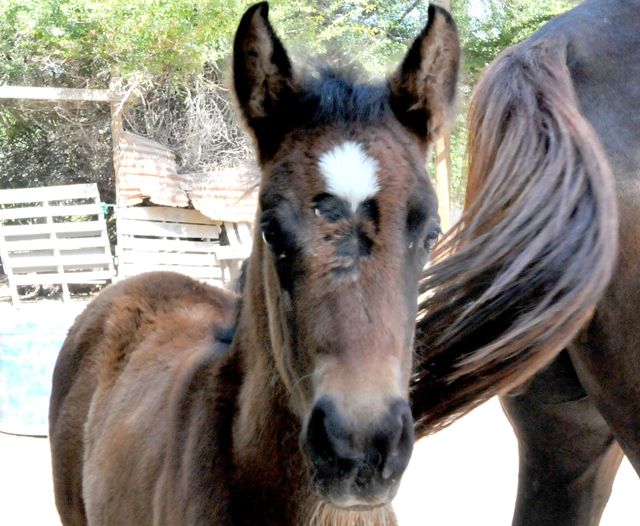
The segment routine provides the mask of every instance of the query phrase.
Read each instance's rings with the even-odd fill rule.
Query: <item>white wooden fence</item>
[[[69,284],[83,284],[106,283],[116,276],[98,191],[95,184],[86,184],[24,189],[0,190],[0,257],[7,275],[13,302],[19,301],[18,287],[26,285],[61,285],[65,302],[70,298]],[[247,222],[214,221],[196,210],[157,206],[153,207],[123,207],[116,209],[118,279],[154,270],[176,271],[215,285],[224,286],[237,277],[242,260],[249,256],[252,243],[251,225]]]
[[[19,301],[17,287],[23,285],[61,285],[65,302],[70,297],[68,285],[104,283],[112,279],[115,273],[97,186],[93,184],[81,184],[37,188],[0,190],[0,255],[8,278],[13,302]]]
[[[248,223],[231,223],[212,220],[196,210],[191,210],[168,207],[124,207],[116,209],[117,219],[116,227],[118,236],[117,247],[118,279],[145,272],[161,270],[181,272],[194,278],[215,285],[224,285],[236,277],[241,261],[248,256],[251,248],[251,230]]]

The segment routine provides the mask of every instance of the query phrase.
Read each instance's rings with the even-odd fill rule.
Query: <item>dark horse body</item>
[[[569,189],[581,185],[582,175],[591,173],[590,195],[614,181],[613,200],[606,194],[584,219],[600,216],[601,241],[588,247],[591,254],[600,250],[607,270],[603,275],[592,262],[585,262],[584,242],[575,244],[573,229],[565,226],[558,231],[558,246],[571,244],[573,253],[557,260],[559,270],[576,265],[576,274],[594,280],[592,299],[603,293],[591,318],[585,320],[564,318],[564,307],[554,311],[555,298],[544,306],[559,321],[543,320],[541,312],[525,319],[551,288],[530,271],[539,256],[552,262],[554,235],[544,239],[537,232],[500,262],[500,270],[484,268],[459,289],[460,305],[451,306],[452,288],[448,291],[448,306],[437,298],[423,308],[436,312],[420,321],[418,345],[426,366],[416,388],[418,399],[413,414],[422,419],[421,433],[461,414],[491,394],[503,393],[546,361],[548,365],[501,400],[518,439],[520,463],[519,486],[513,525],[522,526],[597,526],[624,451],[640,475],[640,0],[589,0],[550,22],[527,41],[503,53],[484,75],[474,97],[470,126],[470,176],[467,200],[469,212],[451,244],[461,252],[458,268],[483,265],[464,246],[483,243],[488,235],[497,238],[511,227],[499,214],[515,221],[528,207],[534,211],[509,237],[547,213],[548,217],[534,228],[541,232],[570,206],[576,218],[584,205],[567,204],[574,198]],[[446,370],[455,361],[430,340],[435,324],[450,326],[461,314],[468,313],[474,327],[449,334],[458,372]],[[494,212],[493,222],[480,223],[482,201],[506,194],[508,198]],[[513,289],[497,283],[519,256],[529,260],[503,282],[512,284],[520,280],[524,287]],[[578,335],[561,347],[549,335],[566,326]],[[507,351],[497,364],[486,357],[509,347],[510,342],[527,350],[522,357]],[[447,289],[452,278],[437,278],[438,272],[452,268],[445,260],[429,279]],[[521,319],[529,323],[519,337],[504,327]],[[438,394],[437,387],[428,386],[430,375],[451,379]],[[478,292],[469,292],[471,280],[494,283]],[[473,357],[479,344],[489,347],[501,336],[507,341]],[[474,299],[483,304],[482,293],[490,299],[474,311],[464,310]],[[522,334],[543,327],[533,345]],[[545,195],[550,180],[566,180]],[[512,185],[527,198],[508,192]],[[529,189],[521,181],[536,181]],[[491,195],[501,180],[502,189]],[[492,285],[501,290],[487,293]],[[537,239],[544,241],[533,249]]]
[[[608,498],[623,450],[640,475],[640,2],[636,0],[590,0],[572,12],[551,22],[531,39],[531,43],[563,35],[567,49],[567,63],[582,113],[595,129],[607,156],[615,180],[619,220],[618,259],[611,281],[589,324],[569,346],[518,395],[503,397],[503,405],[518,437],[520,446],[520,481],[514,524],[519,525],[590,526],[598,524]]]
[[[451,115],[460,50],[455,27],[447,12],[431,6],[429,20],[397,71],[385,83],[363,84],[329,70],[305,77],[294,71],[285,50],[268,21],[266,3],[250,8],[240,22],[234,45],[234,89],[243,118],[256,143],[261,173],[260,201],[255,238],[241,299],[170,272],[144,275],[110,286],[79,316],[64,343],[54,373],[50,412],[50,433],[56,503],[65,526],[217,525],[276,526],[390,526],[396,523],[389,505],[411,454],[415,434],[408,401],[419,276],[439,232],[436,199],[424,169],[426,150]]]

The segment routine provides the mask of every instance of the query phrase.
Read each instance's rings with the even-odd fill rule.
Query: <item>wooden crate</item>
[[[65,302],[70,299],[68,284],[92,284],[109,282],[115,275],[105,221],[96,184],[80,184],[48,187],[0,190],[0,255],[8,278],[13,301],[19,302],[17,287],[23,285],[61,285]]]
[[[249,256],[251,248],[251,229],[248,223],[227,223],[213,220],[195,210],[167,207],[122,207],[117,209],[117,228],[118,236],[117,249],[118,279],[146,272],[159,270],[180,272],[194,278],[214,285],[223,286],[236,277],[242,260]]]

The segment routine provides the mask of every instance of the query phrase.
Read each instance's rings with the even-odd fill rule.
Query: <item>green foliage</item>
[[[459,27],[465,51],[465,71],[474,81],[487,64],[495,58],[499,52],[527,38],[546,22],[575,6],[576,0],[548,0],[544,2],[536,2],[529,0],[477,0],[453,1],[453,13]]]
[[[382,0],[325,0],[315,1],[303,0],[285,1],[279,0],[273,3],[274,23],[282,29],[283,38],[295,48],[303,48],[306,53],[311,53],[331,62],[336,57],[343,63],[350,60],[363,64],[369,72],[379,74],[386,72],[392,62],[400,58],[408,43],[422,28],[427,17],[428,2],[400,0],[392,2],[386,2]]]
[[[47,106],[26,105],[28,107],[0,105],[0,188],[34,187],[64,184],[97,182],[103,199],[114,200],[114,186],[110,134],[110,115],[107,107],[81,107],[64,111]]]
[[[0,29],[0,54],[5,57],[0,70],[0,82],[17,84],[37,81],[52,85],[107,87],[110,76],[151,75],[166,74],[172,76],[186,75],[201,70],[205,62],[218,60],[226,54],[229,40],[241,7],[238,2],[221,2],[217,0],[112,0],[102,1],[80,0],[7,0],[0,7],[0,17],[4,22]]]
[[[214,63],[220,65],[229,54],[232,36],[241,13],[250,2],[229,0],[5,0],[0,6],[0,57],[0,82],[11,84],[28,84],[106,87],[111,76],[145,78],[161,76],[184,79],[193,74],[201,74],[207,64]],[[379,69],[385,65],[389,57],[397,54],[410,36],[416,32],[426,18],[426,5],[421,2],[409,1],[355,0],[348,2],[333,0],[273,0],[272,17],[280,32],[288,42],[303,44],[307,51],[331,54],[338,48],[348,55],[358,54],[371,66]]]

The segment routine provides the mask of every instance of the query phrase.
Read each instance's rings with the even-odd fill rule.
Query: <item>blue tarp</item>
[[[56,358],[67,332],[79,310],[62,304],[50,304],[45,306],[38,305],[19,309],[1,309],[0,314],[0,431],[11,433],[29,435],[46,435],[48,431],[48,406],[51,387],[51,379]]]

